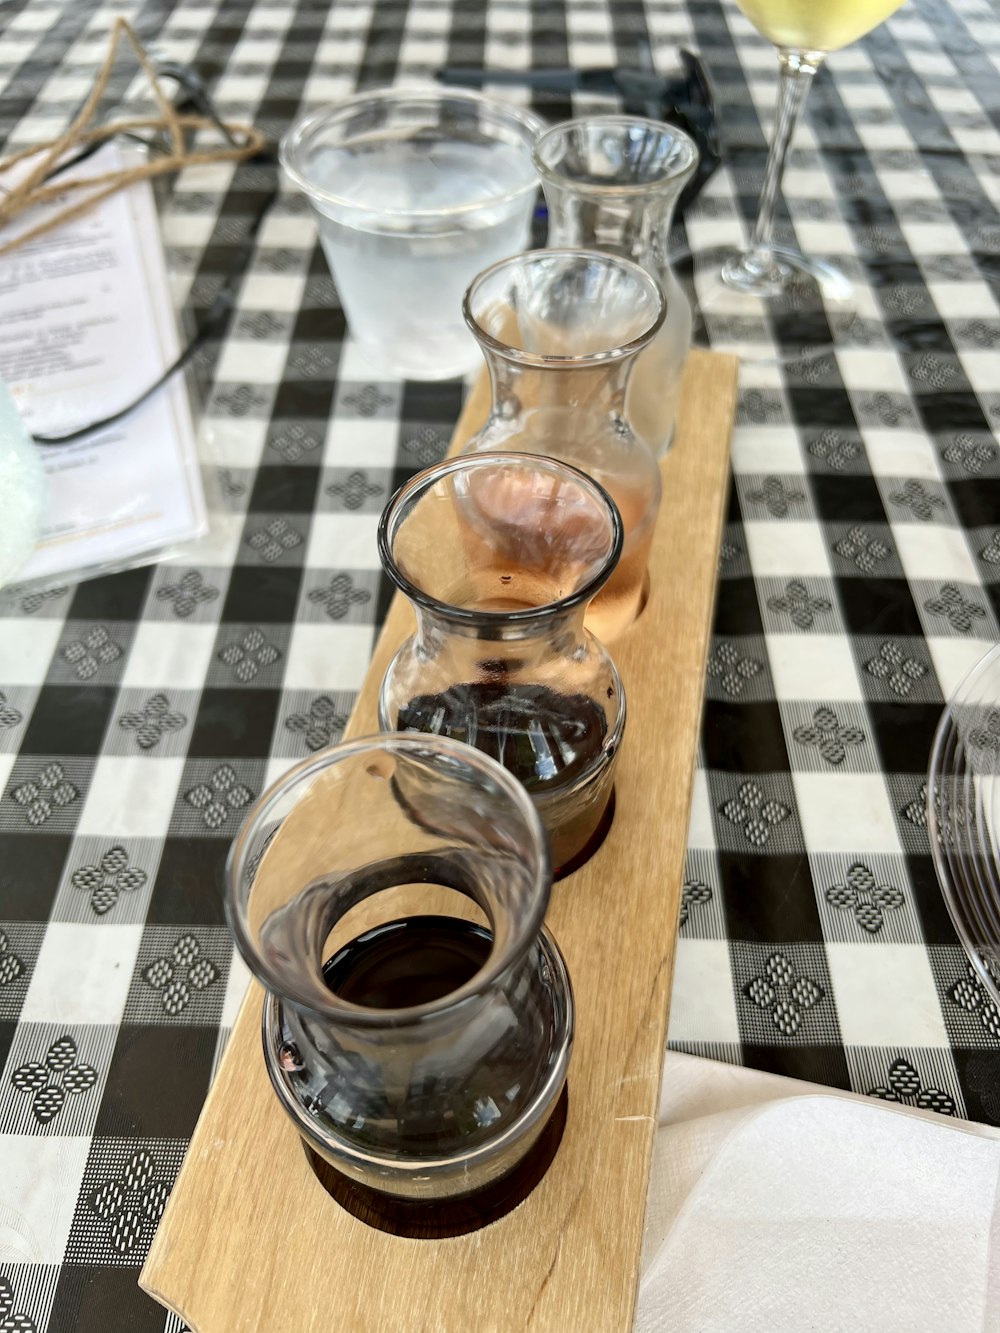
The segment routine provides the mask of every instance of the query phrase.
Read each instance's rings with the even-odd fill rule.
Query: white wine
[[[853,42],[880,24],[900,6],[903,0],[736,0],[739,6],[758,30],[778,47],[800,51],[825,52],[836,51]]]

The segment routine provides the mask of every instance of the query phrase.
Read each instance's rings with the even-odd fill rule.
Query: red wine
[[[556,789],[578,778],[601,757],[608,726],[605,710],[586,694],[562,694],[542,685],[472,682],[457,684],[438,694],[415,696],[399,710],[396,726],[400,730],[414,730],[447,736],[468,743],[498,761],[533,794]]]
[[[456,917],[414,916],[372,928],[342,948],[327,961],[322,970],[327,987],[346,1002],[374,1009],[410,1008],[439,1000],[466,984],[484,964],[491,951],[493,939],[490,931]]]

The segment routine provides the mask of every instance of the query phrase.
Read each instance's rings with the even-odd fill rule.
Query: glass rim
[[[666,317],[666,302],[658,282],[640,266],[631,260],[606,252],[578,247],[556,247],[524,251],[500,260],[480,272],[469,285],[463,298],[462,311],[465,322],[479,343],[506,360],[526,367],[574,370],[591,369],[630,357],[647,346],[660,330]],[[582,354],[543,354],[514,347],[498,338],[483,327],[472,311],[472,302],[477,291],[484,282],[506,268],[526,267],[530,264],[569,258],[599,263],[609,268],[624,269],[654,295],[657,313],[643,331],[625,342],[604,350]]]
[[[936,798],[940,783],[957,777],[957,771],[951,765],[953,742],[962,740],[958,720],[959,711],[970,702],[967,697],[1000,661],[1000,643],[991,648],[964,673],[945,705],[935,731],[927,767],[925,810],[932,863],[949,916],[967,957],[995,1002],[1000,1003],[1000,984],[987,967],[982,950],[990,945],[989,939],[976,939],[967,916],[968,905],[962,902],[963,890],[959,883],[961,872],[953,869],[952,863],[968,855],[967,848],[958,847],[952,858],[950,831],[944,827]],[[976,905],[972,909],[979,917],[980,935],[989,935],[989,930]],[[966,764],[966,787],[971,769]],[[998,885],[995,880],[988,888],[995,891]]]
[[[679,127],[649,118],[622,114],[609,114],[571,118],[551,126],[537,136],[532,147],[532,160],[536,171],[543,179],[576,192],[609,196],[637,196],[661,189],[674,188],[679,178],[697,167],[700,154],[697,144],[690,134]],[[643,182],[583,181],[560,173],[542,158],[543,144],[552,142],[572,131],[590,127],[610,129],[639,128],[654,131],[661,136],[667,136],[686,146],[688,151],[683,166],[656,179]]]
[[[397,490],[386,505],[379,520],[377,539],[378,553],[387,576],[410,601],[452,623],[471,626],[496,627],[506,624],[519,625],[563,614],[589,602],[610,578],[620,558],[624,543],[624,525],[616,503],[601,484],[577,467],[545,455],[513,451],[490,451],[479,454],[459,455],[418,472]],[[497,466],[527,467],[562,475],[589,493],[608,513],[611,531],[611,545],[598,570],[578,589],[552,601],[512,611],[501,611],[463,607],[439,599],[416,584],[400,569],[393,552],[393,544],[397,529],[394,525],[408,500],[418,504],[421,496],[446,477],[466,471]]]
[[[408,1027],[444,1015],[487,990],[506,969],[527,952],[543,924],[551,891],[552,871],[549,841],[537,810],[523,785],[491,757],[459,740],[425,733],[393,731],[376,733],[338,743],[300,761],[280,776],[255,800],[228,850],[225,871],[224,905],[226,918],[237,948],[253,974],[270,993],[316,1019],[340,1021],[354,1027]],[[511,933],[502,951],[497,949],[494,923],[489,924],[494,943],[483,965],[462,985],[435,1000],[417,1006],[377,1009],[354,1004],[329,991],[329,1000],[318,1006],[312,993],[301,991],[277,974],[260,949],[249,926],[247,909],[253,888],[241,899],[241,888],[248,863],[251,837],[279,801],[304,782],[350,757],[376,753],[395,755],[401,752],[442,753],[448,758],[486,775],[508,798],[528,833],[535,856],[530,910]],[[521,863],[531,867],[522,856]]]
[[[534,169],[533,145],[545,128],[547,123],[531,111],[463,88],[446,89],[426,86],[395,86],[355,94],[301,114],[284,133],[279,143],[278,156],[281,167],[290,180],[308,197],[350,212],[370,213],[374,216],[422,220],[463,216],[514,201],[539,188],[539,181],[535,172],[522,186],[470,202],[447,207],[421,208],[370,208],[318,186],[308,179],[296,161],[303,140],[308,133],[322,123],[333,123],[365,105],[416,103],[430,106],[454,101],[489,112],[495,117],[528,132],[526,146]]]

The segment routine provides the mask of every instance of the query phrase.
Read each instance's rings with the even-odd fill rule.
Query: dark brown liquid
[[[409,917],[370,929],[333,955],[322,969],[326,985],[344,1001],[376,1009],[411,1007],[435,1001],[465,985],[488,960],[494,939],[487,929],[457,918],[427,915]],[[345,1209],[370,1226],[404,1237],[441,1238],[468,1233],[492,1222],[518,1205],[542,1178],[560,1143],[566,1119],[565,1089],[535,1144],[510,1174],[471,1195],[433,1202],[392,1197],[342,1175],[304,1143],[311,1167],[327,1192]],[[409,1141],[426,1143],[454,1139],[455,1108],[446,1109],[432,1083],[427,1107],[414,1106],[405,1121],[389,1119],[390,1129],[403,1130]],[[517,1066],[504,1069],[511,1056],[500,1049],[487,1064],[490,1079],[500,1087],[516,1086]],[[417,1123],[422,1109],[426,1117]]]
[[[477,973],[489,957],[493,941],[490,932],[470,922],[444,916],[413,916],[370,929],[338,951],[323,967],[324,980],[329,989],[349,1003],[375,1009],[391,1009],[413,1007],[433,1002],[461,988]]]
[[[608,727],[605,712],[599,704],[584,694],[561,694],[545,686],[482,682],[460,683],[438,694],[415,696],[398,713],[397,728],[443,735],[466,742],[498,761],[531,792],[542,792],[562,786],[584,773],[601,755]]]
[[[309,1165],[326,1192],[349,1213],[371,1227],[394,1235],[416,1239],[439,1239],[472,1233],[499,1219],[519,1205],[539,1183],[554,1158],[561,1141],[567,1119],[568,1095],[565,1086],[554,1110],[536,1142],[513,1172],[476,1193],[460,1198],[431,1202],[395,1198],[360,1184],[339,1173],[303,1140],[303,1145]]]

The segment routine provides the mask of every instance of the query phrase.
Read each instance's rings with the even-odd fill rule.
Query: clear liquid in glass
[[[437,378],[464,373],[479,362],[477,347],[461,316],[463,291],[479,271],[526,245],[534,200],[530,192],[509,200],[502,197],[524,187],[525,149],[501,141],[422,143],[419,138],[373,135],[359,141],[318,151],[310,169],[317,187],[351,203],[349,212],[315,199],[320,239],[355,341],[370,360],[408,378]],[[441,210],[421,219],[404,210]],[[447,212],[482,204],[466,212]]]

